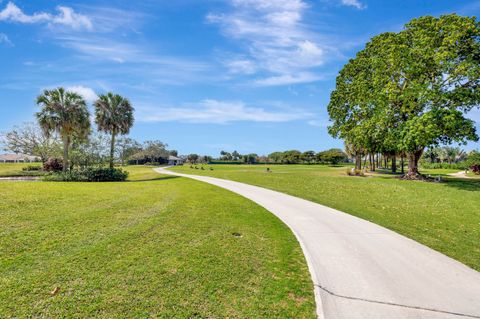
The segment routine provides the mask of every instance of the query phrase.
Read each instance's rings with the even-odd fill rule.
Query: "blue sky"
[[[80,1],[0,0],[0,132],[20,123],[33,120],[33,113],[38,109],[33,100],[43,89],[64,86],[80,93],[91,103],[97,94],[112,91],[128,97],[136,109],[136,124],[130,135],[139,140],[160,139],[183,154],[194,152],[215,155],[222,149],[244,153],[268,154],[273,151],[293,149],[318,151],[332,147],[342,147],[342,142],[331,138],[327,133],[328,117],[326,109],[337,72],[373,36],[382,32],[399,30],[413,17],[456,12],[463,15],[476,16],[480,13],[480,1],[420,0],[386,1],[358,0],[210,0]],[[474,111],[469,115],[480,124],[480,111]],[[479,143],[470,143],[467,148],[479,148]]]

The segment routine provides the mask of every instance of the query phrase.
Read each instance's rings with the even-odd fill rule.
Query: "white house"
[[[0,154],[0,163],[17,163],[38,162],[40,159],[38,157],[24,154]]]
[[[183,159],[170,155],[168,158],[168,165],[172,166],[183,165],[184,161]]]

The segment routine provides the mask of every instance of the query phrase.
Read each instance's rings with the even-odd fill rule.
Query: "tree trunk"
[[[114,167],[114,159],[115,141],[115,137],[116,133],[114,129],[112,132],[111,142],[110,155],[110,168],[113,169]]]
[[[361,162],[361,156],[360,154],[356,154],[355,159],[355,168],[359,170],[361,170],[362,167]]]
[[[401,158],[401,173],[404,174],[404,156],[402,153]]]
[[[392,173],[396,173],[397,169],[396,162],[396,155],[395,153],[392,157]],[[403,168],[402,169],[403,171]]]
[[[423,149],[407,153],[408,161],[408,171],[406,175],[407,178],[412,179],[417,179],[420,175],[418,169],[418,163],[423,152]]]
[[[68,151],[70,142],[69,141],[69,137],[67,136],[63,138],[63,169],[62,167],[63,172],[66,172],[68,169]]]

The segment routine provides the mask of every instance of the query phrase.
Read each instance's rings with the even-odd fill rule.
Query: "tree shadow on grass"
[[[444,185],[462,190],[471,191],[479,191],[480,193],[480,180],[475,179],[457,178],[448,178],[443,181]]]
[[[151,178],[141,179],[129,180],[126,182],[146,182],[162,180],[167,180],[171,179],[180,178],[180,176],[169,176],[171,175],[162,176],[160,175],[159,177]]]

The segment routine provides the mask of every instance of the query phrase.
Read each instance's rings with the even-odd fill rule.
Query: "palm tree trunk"
[[[115,142],[115,138],[116,132],[114,131],[116,130],[112,131],[111,145],[110,152],[110,168],[114,168],[114,158]]]
[[[63,139],[63,166],[62,171],[65,172],[68,170],[68,157],[69,141],[69,137],[67,136],[66,135]]]

